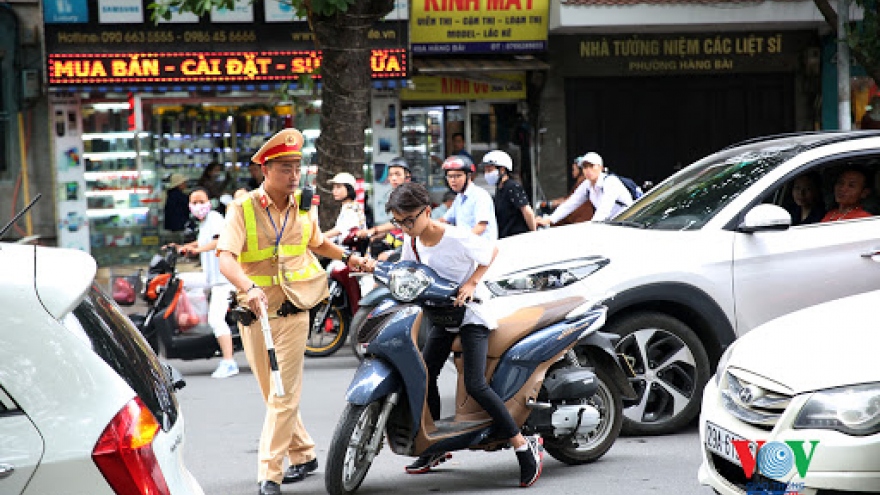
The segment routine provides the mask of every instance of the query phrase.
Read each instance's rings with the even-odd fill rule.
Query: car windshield
[[[781,143],[777,141],[761,142],[720,152],[690,166],[676,174],[649,191],[644,198],[612,219],[609,223],[642,228],[664,230],[699,230],[729,203],[750,186],[782,163],[806,149],[809,140],[789,141]]]
[[[166,431],[176,422],[178,412],[176,398],[169,383],[164,369],[148,345],[128,318],[121,313],[117,305],[93,285],[82,302],[70,313],[61,320],[64,325],[76,334],[85,337],[95,353],[99,355],[138,395]]]

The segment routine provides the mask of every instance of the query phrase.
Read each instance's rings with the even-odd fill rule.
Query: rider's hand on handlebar
[[[456,306],[462,306],[469,302],[473,300],[473,295],[477,287],[477,283],[473,281],[469,280],[462,284],[459,288],[455,303]]]
[[[361,272],[373,272],[376,264],[376,260],[368,257],[364,257],[357,255],[352,254],[349,258],[348,262],[348,266],[352,271]]]

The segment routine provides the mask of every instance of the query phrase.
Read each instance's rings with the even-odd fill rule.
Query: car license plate
[[[734,440],[745,440],[745,439],[727,430],[707,421],[705,435],[705,445],[708,450],[728,460],[741,467],[741,462],[732,442]]]

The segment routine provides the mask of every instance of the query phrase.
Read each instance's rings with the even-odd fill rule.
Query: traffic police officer
[[[268,140],[252,158],[261,168],[265,178],[261,186],[230,204],[225,229],[219,239],[217,247],[221,272],[237,288],[239,301],[247,306],[254,316],[260,316],[261,305],[267,308],[277,361],[285,394],[279,398],[271,379],[269,358],[258,319],[245,318],[240,325],[243,345],[247,359],[260,387],[267,409],[259,444],[258,477],[260,495],[280,494],[280,483],[298,481],[317,468],[315,444],[301,421],[299,406],[304,355],[309,323],[309,308],[326,296],[326,274],[310,251],[331,259],[341,259],[355,271],[367,263],[366,259],[348,253],[323,237],[315,216],[309,213],[310,204],[300,208],[297,188],[299,184],[303,136],[297,129],[284,129]],[[285,455],[290,460],[287,472],[282,469]]]

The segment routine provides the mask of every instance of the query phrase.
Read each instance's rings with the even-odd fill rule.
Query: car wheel
[[[621,337],[616,346],[616,351],[624,356],[635,376],[630,380],[638,396],[637,402],[624,409],[623,433],[629,435],[653,435],[671,433],[683,427],[698,415],[703,389],[709,377],[709,360],[704,347],[691,328],[676,318],[658,312],[641,312],[621,318],[608,327],[607,331],[615,333]]]

